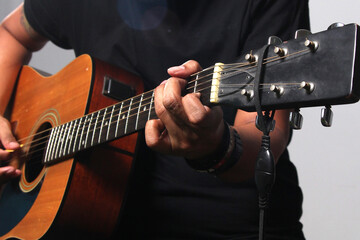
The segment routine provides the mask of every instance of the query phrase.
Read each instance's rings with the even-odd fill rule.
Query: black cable
[[[273,155],[270,149],[270,138],[269,134],[274,126],[274,119],[275,109],[271,113],[267,110],[264,115],[261,105],[260,87],[260,83],[263,78],[263,63],[264,57],[268,49],[272,45],[267,45],[260,50],[260,54],[258,58],[258,63],[256,75],[254,81],[254,102],[257,113],[257,126],[263,133],[261,148],[258,155],[255,168],[255,180],[258,191],[259,197],[259,207],[260,211],[259,222],[259,240],[265,239],[265,211],[268,206],[270,195],[271,189],[273,185],[275,178],[275,163]]]

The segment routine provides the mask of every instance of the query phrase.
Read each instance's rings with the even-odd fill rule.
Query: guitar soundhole
[[[34,137],[30,148],[28,154],[25,170],[25,177],[27,181],[27,182],[31,182],[35,180],[41,172],[45,166],[42,164],[42,160],[46,149],[46,145],[48,140],[50,131],[48,130],[52,128],[52,127],[50,123],[48,122],[44,122],[37,131]]]

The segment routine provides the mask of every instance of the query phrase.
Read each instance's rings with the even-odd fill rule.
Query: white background
[[[357,138],[357,134],[360,134],[359,124],[360,114],[360,104],[333,107],[334,119],[332,128],[323,128],[320,122],[320,108],[305,109],[301,111],[304,117],[303,130],[294,132],[293,140],[289,148],[292,160],[298,168],[300,182],[304,195],[304,213],[302,219],[305,234],[308,239],[325,239],[329,240],[350,239],[360,239],[360,233],[357,229],[360,225],[360,208],[356,205],[360,203],[360,178],[359,174],[360,168],[360,142]],[[310,0],[310,13],[312,32],[324,31],[331,23],[337,22],[350,23],[360,23],[360,2],[356,0]],[[30,64],[53,74],[59,70],[74,58],[73,52],[61,50],[49,43],[41,52],[35,54]],[[2,19],[22,1],[18,0],[0,0],[0,19]]]

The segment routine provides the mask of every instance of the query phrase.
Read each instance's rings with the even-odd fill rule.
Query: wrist
[[[224,121],[225,128],[224,126],[224,131],[223,136],[221,140],[220,145],[215,153],[206,156],[201,158],[195,159],[186,159],[188,165],[194,169],[199,172],[206,172],[215,174],[219,174],[226,171],[234,166],[239,159],[241,155],[242,151],[242,147],[239,135],[234,128],[230,126]]]

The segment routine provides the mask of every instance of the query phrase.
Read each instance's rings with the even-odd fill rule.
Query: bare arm
[[[41,49],[47,41],[33,30],[25,18],[23,10],[23,6],[22,4],[17,8],[11,14],[2,21],[0,25],[0,70],[1,74],[0,79],[0,141],[1,145],[0,152],[0,161],[3,161],[9,158],[10,153],[3,150],[6,149],[10,149],[14,150],[20,147],[16,141],[10,129],[10,125],[6,119],[2,117],[8,103],[13,90],[17,75],[22,65],[26,63],[30,60],[32,52]],[[8,166],[0,168],[0,183],[9,178],[20,175],[20,171]]]
[[[238,109],[234,124],[234,127],[239,134],[243,146],[243,150],[241,158],[233,168],[223,174],[221,177],[229,181],[240,181],[248,179],[254,175],[256,159],[260,149],[261,144],[262,132],[256,128],[255,123],[256,113],[249,113]],[[270,133],[271,141],[271,150],[274,156],[276,163],[288,144],[289,135],[289,110],[278,110],[275,114],[274,118],[276,122],[275,129]]]

